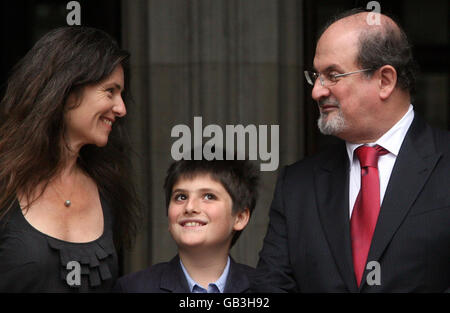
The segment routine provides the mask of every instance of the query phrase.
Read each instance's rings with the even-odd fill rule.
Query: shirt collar
[[[381,137],[377,141],[373,143],[368,143],[369,146],[379,145],[387,150],[394,155],[397,156],[399,152],[400,148],[408,130],[414,118],[414,111],[411,103],[408,110],[402,118],[390,129]],[[355,144],[346,142],[346,148],[350,162],[354,161],[353,160],[354,151],[363,144]]]
[[[223,272],[217,281],[209,284],[209,285],[213,285],[216,286],[220,293],[223,293],[224,291],[228,275],[230,266],[230,258],[228,255],[227,262],[227,263]],[[191,278],[183,264],[180,257],[180,264],[188,283],[190,293],[194,292],[194,289],[203,289],[204,291],[204,288],[200,286],[196,281]]]

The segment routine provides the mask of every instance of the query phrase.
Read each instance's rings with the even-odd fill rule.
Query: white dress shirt
[[[401,146],[408,130],[413,120],[414,116],[413,106],[410,104],[408,111],[396,124],[374,143],[369,143],[365,145],[372,146],[379,145],[390,152],[379,157],[378,163],[378,167],[380,183],[380,206],[382,203],[384,196],[391,174],[394,165]],[[353,144],[346,141],[346,148],[350,162],[349,185],[349,218],[351,218],[353,207],[360,189],[361,179],[361,170],[358,158],[354,153],[355,149],[363,144]]]

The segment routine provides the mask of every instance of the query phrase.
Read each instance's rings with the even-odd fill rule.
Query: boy
[[[258,172],[250,162],[238,160],[202,160],[181,160],[172,164],[168,170],[164,186],[169,223],[169,230],[178,247],[178,254],[169,262],[156,264],[142,271],[125,276],[118,280],[115,291],[128,292],[149,292],[156,293],[165,292],[232,293],[249,292],[249,277],[253,272],[253,268],[233,261],[229,255],[229,251],[245,228],[255,207],[257,198]]]

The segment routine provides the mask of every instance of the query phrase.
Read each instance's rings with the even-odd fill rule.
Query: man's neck
[[[398,105],[398,107],[395,111],[391,110],[378,118],[377,127],[370,131],[364,132],[359,131],[355,133],[355,136],[349,136],[345,138],[341,137],[344,141],[354,144],[359,144],[374,143],[386,133],[404,117],[408,111],[410,105],[409,103],[405,105]]]

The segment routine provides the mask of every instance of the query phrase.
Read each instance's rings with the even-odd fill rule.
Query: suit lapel
[[[316,197],[318,204],[318,209],[321,222],[329,245],[342,278],[347,286],[349,291],[357,291],[356,281],[355,281],[352,263],[349,224],[349,202],[348,197],[349,163],[345,148],[345,144],[342,143],[335,149],[328,154],[328,159],[318,166],[315,171],[315,183]]]
[[[179,256],[177,255],[169,262],[167,267],[161,275],[160,288],[162,290],[175,293],[190,293],[187,281],[183,272],[181,268]]]
[[[243,293],[247,291],[250,287],[249,278],[248,280],[247,273],[242,269],[241,269],[239,264],[235,263],[235,262],[230,256],[230,267],[228,276],[224,291],[226,293]]]
[[[424,123],[420,118],[416,116],[405,138],[396,160],[386,191],[377,223],[367,261],[378,261],[400,225],[406,216],[415,200],[419,194],[441,155],[435,152],[434,142],[431,128]],[[364,278],[360,288],[366,283]],[[362,277],[366,277],[367,273]]]

